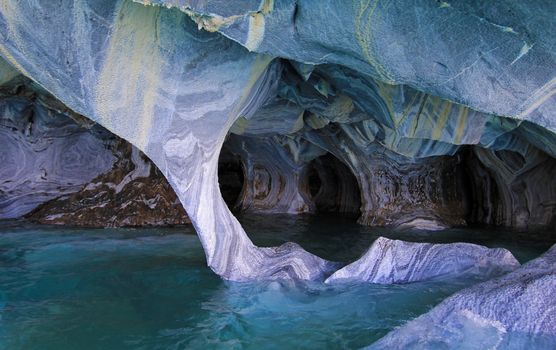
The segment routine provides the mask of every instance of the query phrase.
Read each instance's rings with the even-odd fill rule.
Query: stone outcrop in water
[[[540,257],[525,264],[520,268],[503,276],[474,286],[459,292],[448,298],[429,312],[395,330],[370,347],[371,349],[442,348],[464,348],[541,349],[554,348],[556,344],[556,302],[553,296],[556,291],[556,246]]]
[[[490,249],[482,246],[467,243],[436,244],[407,242],[379,237],[361,258],[337,271],[326,279],[325,283],[334,283],[350,281],[386,284],[408,283],[441,278],[452,278],[463,275],[474,274],[488,275],[512,271],[521,265],[508,250],[501,248]]]
[[[198,232],[210,267],[226,279],[282,278],[321,279],[333,272],[336,265],[308,253],[293,243],[276,248],[256,248],[223,201],[218,186],[218,160],[226,138],[244,166],[245,181],[239,207],[265,211],[310,212],[324,207],[351,210],[345,202],[359,192],[360,223],[434,229],[474,222],[526,227],[554,223],[554,191],[544,191],[537,181],[525,180],[530,173],[537,179],[551,179],[556,155],[555,41],[550,32],[554,2],[525,3],[513,0],[494,4],[471,1],[464,4],[418,0],[412,3],[369,1],[166,1],[17,1],[7,0],[0,6],[0,55],[13,67],[45,88],[71,110],[98,123],[143,151],[167,178]],[[321,197],[331,182],[329,173],[314,165],[323,157],[334,157],[345,166],[334,174],[352,173],[328,203]],[[0,79],[9,79],[12,71],[2,62]],[[469,169],[470,164],[480,164],[479,170]],[[492,151],[501,161],[487,156]]]

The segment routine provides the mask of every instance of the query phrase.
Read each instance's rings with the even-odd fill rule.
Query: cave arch
[[[465,165],[470,186],[469,191],[472,205],[467,220],[470,224],[479,225],[508,227],[516,229],[541,230],[553,227],[556,223],[556,188],[553,184],[555,180],[556,168],[556,159],[530,144],[526,144],[522,153],[508,150],[499,151],[474,146],[467,149],[465,155]]]
[[[194,225],[206,255],[208,266],[221,277],[232,280],[273,278],[317,279],[336,266],[311,254],[294,244],[271,248],[260,248],[254,245],[224,202],[218,187],[218,158],[229,129],[240,116],[249,116],[274,94],[281,68],[280,62],[268,56],[253,54],[218,34],[198,30],[197,25],[185,14],[175,9],[147,6],[129,1],[100,0],[73,4],[71,15],[47,1],[42,2],[42,10],[49,11],[48,21],[36,21],[36,3],[12,2],[5,4],[9,11],[0,13],[2,20],[9,24],[10,36],[1,39],[0,51],[18,70],[38,83],[72,110],[97,122],[143,151],[159,168],[175,191]],[[95,29],[90,31],[59,30],[52,36],[52,22],[69,29],[77,22]],[[91,20],[89,13],[97,13],[107,25],[99,25],[97,20]],[[72,50],[65,47],[72,42]]]
[[[307,166],[306,173],[304,178],[306,191],[310,194],[316,213],[334,213],[348,217],[356,217],[360,214],[361,200],[361,195],[358,183],[356,178],[348,167],[333,155],[331,153],[327,153],[312,160]]]

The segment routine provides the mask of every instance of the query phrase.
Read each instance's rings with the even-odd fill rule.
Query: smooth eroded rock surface
[[[32,221],[47,224],[98,227],[108,227],[188,224],[189,220],[171,187],[149,159],[135,147],[87,119],[70,111],[52,96],[26,78],[16,74],[0,88],[0,141],[2,166],[0,170],[0,219],[17,218],[23,216]]]
[[[370,347],[370,349],[456,348],[543,349],[554,348],[556,344],[556,300],[553,296],[556,291],[556,246],[553,246],[550,250],[540,257],[525,264],[518,269],[501,277],[476,285],[453,295],[424,315],[393,331]]]
[[[110,170],[117,159],[109,148],[107,141],[84,125],[80,125],[67,115],[56,110],[45,102],[46,95],[39,93],[23,85],[16,91],[3,89],[0,93],[0,184],[0,219],[16,218],[28,213],[42,203],[62,195],[77,191],[97,176]]]
[[[73,110],[97,122],[139,148],[155,163],[171,184],[196,229],[206,254],[208,265],[218,274],[226,279],[243,280],[262,278],[278,278],[315,279],[329,273],[334,265],[307,252],[298,246],[288,245],[276,248],[258,248],[252,243],[235,217],[231,214],[218,189],[217,169],[220,150],[230,128],[239,117],[249,118],[264,104],[275,96],[282,63],[267,56],[251,54],[243,47],[217,34],[200,31],[192,20],[183,12],[124,1],[47,2],[9,2],[2,4],[0,27],[5,34],[0,39],[0,51],[6,60],[24,74],[36,81]]]
[[[512,271],[521,265],[508,250],[501,248],[490,249],[476,244],[464,243],[437,244],[408,242],[379,237],[361,258],[337,271],[326,279],[326,283],[351,282],[355,281],[385,284],[407,283],[442,278],[451,278],[468,274],[482,274],[486,276],[493,274]]]

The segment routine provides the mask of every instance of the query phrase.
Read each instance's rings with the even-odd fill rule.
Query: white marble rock
[[[336,283],[352,281],[385,284],[399,284],[459,276],[465,274],[481,274],[488,275],[495,273],[508,272],[517,268],[521,265],[508,250],[501,248],[490,249],[476,244],[464,243],[437,244],[408,242],[379,237],[361,258],[337,271],[326,279],[326,283]]]
[[[392,331],[377,342],[371,345],[368,349],[544,349],[556,349],[556,272],[556,244],[543,255],[525,264],[513,272],[463,290],[448,298],[427,313]]]

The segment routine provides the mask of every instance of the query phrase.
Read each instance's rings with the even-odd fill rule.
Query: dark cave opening
[[[356,178],[348,167],[329,152],[311,161],[307,167],[305,179],[307,188],[315,207],[316,213],[334,213],[342,216],[351,217],[356,217],[360,214],[361,200],[361,196],[359,186]]]
[[[448,155],[413,159],[397,155],[381,154],[362,155],[355,165],[348,166],[341,160],[329,152],[319,156],[308,156],[307,160],[293,161],[279,144],[268,138],[254,138],[235,135],[224,147],[220,157],[218,175],[223,198],[233,211],[247,211],[255,213],[320,214],[333,214],[356,219],[362,225],[433,229],[468,226],[505,227],[520,229],[533,229],[552,227],[556,224],[555,217],[556,190],[554,185],[556,170],[556,159],[528,144],[519,152],[484,149],[478,146],[464,146],[452,156]]]
[[[469,184],[469,193],[471,205],[466,221],[471,225],[505,227],[518,229],[537,230],[553,229],[556,225],[556,159],[529,144],[523,154],[507,150],[497,151],[476,147],[468,147],[464,156],[465,168]]]
[[[315,168],[314,166],[310,166],[307,176],[308,188],[309,193],[311,197],[311,198],[315,198],[317,195],[321,190],[322,184],[321,177],[320,177],[318,172]]]
[[[237,211],[237,207],[244,184],[244,172],[242,163],[240,158],[232,153],[227,148],[223,148],[219,159],[218,172],[218,179],[221,195],[231,211]]]

